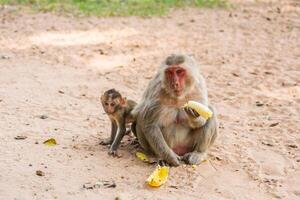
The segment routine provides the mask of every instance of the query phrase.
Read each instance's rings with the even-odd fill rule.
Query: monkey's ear
[[[124,98],[121,98],[120,101],[121,105],[122,105],[126,104],[127,100],[125,96]]]
[[[99,99],[101,102],[103,101],[104,97],[104,95],[102,94]]]

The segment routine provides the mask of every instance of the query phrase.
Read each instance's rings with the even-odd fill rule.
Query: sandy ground
[[[191,9],[177,10],[164,17],[142,18],[133,17],[123,18],[76,18],[51,14],[27,14],[13,11],[10,7],[0,9],[0,142],[0,200],[65,199],[114,199],[118,197],[122,199],[207,199],[211,200],[236,199],[280,199],[293,200],[300,199],[300,86],[300,6],[298,1],[274,1],[270,4],[247,2],[229,10],[217,9]],[[145,184],[145,180],[155,167],[139,160],[134,156],[135,149],[128,145],[128,136],[120,149],[121,158],[112,158],[107,155],[107,148],[99,145],[99,141],[109,135],[109,122],[98,101],[99,96],[104,90],[115,87],[125,95],[138,101],[149,80],[154,74],[161,60],[173,52],[187,52],[195,55],[207,80],[210,100],[217,107],[220,124],[220,136],[210,152],[210,162],[205,162],[195,168],[186,165],[171,169],[169,181],[159,189],[148,188]],[[116,188],[100,188],[89,190],[83,188],[84,183],[102,181],[102,180],[115,181]],[[56,138],[58,145],[51,147],[44,145],[43,141],[51,137]],[[46,176],[36,176],[36,170],[42,170]],[[15,136],[27,136],[26,140],[16,140]],[[41,115],[45,115],[47,119],[41,119]]]

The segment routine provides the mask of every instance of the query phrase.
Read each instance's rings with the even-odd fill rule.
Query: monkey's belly
[[[176,126],[172,126],[164,130],[163,134],[164,134],[166,141],[168,145],[177,155],[181,156],[189,152],[193,151],[194,138],[193,137],[190,132],[190,129],[180,125],[174,125]]]
[[[177,155],[182,156],[187,153],[192,151],[193,150],[192,147],[185,146],[181,145],[176,145],[176,146],[171,149],[177,154]]]

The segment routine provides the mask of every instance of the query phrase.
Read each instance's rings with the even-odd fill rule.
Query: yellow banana
[[[207,120],[207,119],[211,117],[213,113],[212,112],[208,107],[198,102],[194,101],[187,101],[189,102],[185,104],[184,107],[193,109],[195,111],[201,116]]]

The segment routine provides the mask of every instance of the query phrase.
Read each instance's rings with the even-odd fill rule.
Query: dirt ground
[[[300,1],[285,0],[268,3],[249,1],[236,4],[236,8],[226,9],[187,9],[175,10],[164,17],[140,18],[136,17],[118,18],[77,18],[46,13],[32,14],[21,12],[15,12],[13,7],[5,7],[0,10],[0,169],[0,199],[6,200],[59,199],[65,200],[94,199],[190,199],[222,200],[227,199],[280,199],[293,200],[300,199],[300,44]],[[169,179],[165,185],[158,189],[149,188],[144,182],[156,166],[141,162],[134,156],[136,150],[129,144],[127,136],[120,150],[122,158],[113,158],[107,155],[107,148],[99,145],[99,141],[109,135],[110,123],[99,102],[99,96],[105,89],[116,88],[126,96],[139,101],[146,86],[162,60],[172,52],[184,52],[194,54],[207,81],[210,101],[217,108],[220,125],[220,136],[210,152],[209,161],[196,167],[186,166],[171,168]],[[84,189],[82,185],[88,182],[93,183],[104,180],[116,182],[116,188],[106,188]],[[51,147],[44,145],[43,141],[52,137],[57,140],[58,145]],[[42,170],[46,176],[36,176],[36,170]],[[15,136],[28,136],[23,140],[16,140]]]

